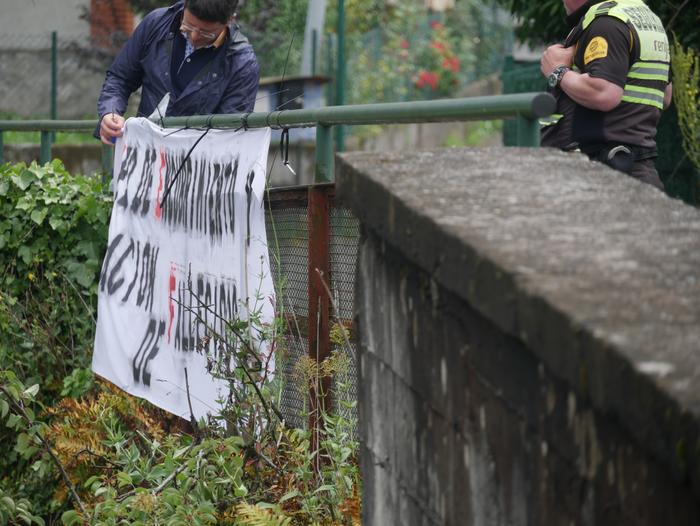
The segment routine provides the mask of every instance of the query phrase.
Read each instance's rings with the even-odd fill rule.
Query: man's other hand
[[[123,117],[115,113],[108,113],[103,116],[100,123],[100,137],[102,142],[107,145],[113,145],[117,137],[121,137],[123,134],[123,130],[125,121]]]
[[[564,65],[570,67],[573,63],[575,47],[566,48],[561,44],[555,44],[546,48],[541,58],[541,72],[547,78],[557,66]]]

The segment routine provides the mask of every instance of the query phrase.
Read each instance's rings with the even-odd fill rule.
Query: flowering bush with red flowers
[[[414,86],[429,98],[447,95],[453,93],[459,85],[460,60],[454,51],[450,42],[450,36],[445,26],[439,22],[434,21],[430,23],[430,32],[428,41],[419,49],[416,59],[417,72],[413,79]]]

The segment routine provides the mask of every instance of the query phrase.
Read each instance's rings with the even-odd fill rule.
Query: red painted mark
[[[175,274],[176,269],[175,265],[171,265],[170,273],[169,278],[169,294],[168,298],[169,316],[168,328],[167,335],[168,343],[170,343],[171,334],[171,330],[174,318],[174,304],[173,295],[176,289],[176,283],[177,285]]]
[[[162,209],[160,204],[161,200],[161,192],[162,194],[164,184],[163,173],[166,163],[165,157],[164,150],[160,149],[160,161],[159,180],[159,184],[157,192],[155,208],[155,216],[157,219],[161,219],[162,213]]]

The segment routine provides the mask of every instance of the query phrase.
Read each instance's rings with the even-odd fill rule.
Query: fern
[[[236,507],[238,524],[242,526],[290,526],[292,518],[288,517],[276,506],[262,504],[252,505],[246,503],[242,503]]]

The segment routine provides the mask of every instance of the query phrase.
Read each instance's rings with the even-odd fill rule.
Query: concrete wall
[[[289,157],[290,165],[296,173],[292,173],[288,168],[283,165],[278,141],[272,141],[270,149],[267,172],[272,187],[279,187],[292,186],[312,183],[315,158],[314,144],[305,143],[301,142],[290,146]],[[67,145],[55,145],[52,150],[53,157],[61,160],[68,171],[73,174],[93,174],[101,171],[101,143],[96,140],[93,144]],[[31,145],[5,145],[5,160],[12,163],[21,162],[29,163],[39,159],[39,144]]]
[[[688,525],[700,523],[700,212],[583,157],[545,150],[495,148],[388,154],[345,154],[337,167],[338,193],[363,224],[356,291],[359,355],[364,524],[438,525]]]
[[[80,17],[90,8],[90,0],[0,0],[0,105],[0,112],[25,117],[49,117],[51,92],[51,31],[58,31],[57,73],[58,88],[57,93],[58,118],[75,119],[95,116],[97,99],[107,69],[113,58],[114,53],[97,48],[91,40],[90,22]]]
[[[18,37],[48,33],[55,30],[62,34],[70,35],[75,38],[88,38],[90,34],[90,27],[88,22],[80,18],[83,10],[89,8],[90,0],[0,0],[0,34]]]
[[[49,48],[41,49],[16,49],[0,48],[0,112],[26,117],[48,118],[50,114],[51,80],[51,53]],[[91,56],[85,51],[65,43],[58,50],[58,78],[57,101],[58,117],[62,119],[73,119],[94,118],[96,114],[96,102],[110,61],[109,57]]]

